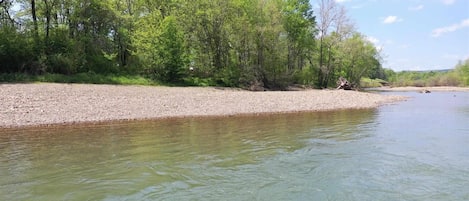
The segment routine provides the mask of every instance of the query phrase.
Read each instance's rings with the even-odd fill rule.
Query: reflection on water
[[[376,200],[469,200],[469,193],[462,189],[469,184],[469,112],[468,93],[441,93],[427,94],[403,93],[414,98],[406,102],[385,106],[375,110],[364,110],[240,117],[175,119],[82,126],[8,130],[0,130],[0,200]]]

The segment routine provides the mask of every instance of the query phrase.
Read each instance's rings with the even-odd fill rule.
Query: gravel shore
[[[403,100],[403,97],[382,95],[362,92],[337,90],[272,91],[266,92],[254,92],[236,89],[223,88],[175,87],[129,86],[78,84],[60,84],[40,83],[38,84],[0,84],[0,128],[31,126],[41,126],[57,124],[65,124],[122,120],[152,119],[174,117],[203,116],[221,116],[247,114],[278,113],[348,109],[372,108],[383,104]]]

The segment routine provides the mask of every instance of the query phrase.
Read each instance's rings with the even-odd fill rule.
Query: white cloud
[[[335,0],[336,3],[341,3],[349,1],[352,1],[350,0]]]
[[[400,21],[402,21],[402,19],[401,19],[396,16],[387,16],[383,21],[383,23],[388,24],[394,23]]]
[[[393,23],[397,21],[397,16],[390,16],[386,17],[383,21],[383,23]]]
[[[451,5],[455,3],[455,0],[441,0],[443,4],[447,5]]]
[[[457,24],[454,24],[449,26],[438,28],[433,30],[431,36],[434,37],[438,37],[445,33],[453,32],[466,27],[469,27],[469,18],[467,19],[466,19]]]
[[[424,5],[418,5],[414,7],[409,7],[409,10],[416,11],[422,10],[424,7]]]

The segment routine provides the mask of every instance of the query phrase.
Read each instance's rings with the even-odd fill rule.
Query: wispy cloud
[[[409,7],[409,10],[414,11],[418,11],[423,9],[424,7],[425,6],[421,4],[413,7]]]
[[[454,4],[456,0],[441,0],[442,3],[446,5],[450,5]]]
[[[443,34],[453,32],[466,27],[469,27],[469,18],[464,20],[459,23],[444,27],[438,28],[433,30],[431,36],[434,37],[438,37],[442,35]]]
[[[449,54],[447,53],[443,55],[442,58],[452,60],[457,60],[462,58],[462,56],[455,54]]]
[[[348,1],[352,1],[350,0],[335,0],[335,2],[340,3],[347,2]]]
[[[390,24],[401,21],[403,20],[399,18],[396,16],[386,16],[388,17],[384,18],[383,23],[386,24]]]

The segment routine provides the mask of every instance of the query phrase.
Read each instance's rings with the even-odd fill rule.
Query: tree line
[[[356,30],[343,7],[332,0],[318,0],[319,9],[314,10],[309,0],[195,0],[191,1],[177,0],[0,0],[0,73],[17,73],[40,74],[50,73],[71,75],[81,73],[140,75],[165,83],[178,83],[200,85],[245,86],[257,86],[275,89],[280,89],[292,84],[303,84],[323,88],[335,85],[337,78],[342,76],[354,83],[358,84],[361,77],[381,78],[385,77],[379,50],[362,34]]]
[[[389,69],[385,69],[385,75],[386,77],[392,85],[397,87],[402,86],[430,87],[433,86],[469,86],[469,59],[460,62],[452,69],[445,70],[427,71],[407,71],[395,72]]]

